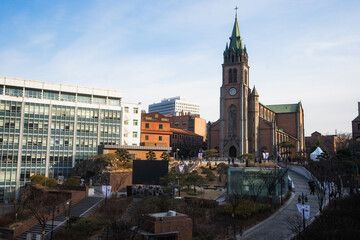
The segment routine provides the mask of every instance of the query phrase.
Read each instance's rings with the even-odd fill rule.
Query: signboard
[[[309,219],[310,217],[310,205],[307,205],[297,204],[297,208],[300,214],[303,215],[303,210],[304,208],[304,212],[305,218],[305,219]],[[304,216],[301,216],[303,217],[304,217]]]
[[[110,197],[111,195],[111,186],[103,185],[102,186],[102,192],[105,198],[106,197]]]

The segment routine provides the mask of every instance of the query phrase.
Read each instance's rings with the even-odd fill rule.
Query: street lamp
[[[55,211],[56,209],[58,214],[60,212],[59,207],[55,206],[53,206],[52,213],[52,219],[51,234],[51,240],[53,239],[53,235],[54,221],[55,215]]]
[[[306,202],[307,204],[308,200],[307,195],[305,195],[302,193],[301,197],[299,194],[298,201],[299,205],[301,202],[302,206],[302,210],[303,226],[303,230],[305,230],[305,208],[304,206]]]
[[[68,201],[67,200],[66,205],[68,205],[68,208],[66,212],[65,211],[66,221],[66,228],[69,228],[70,226],[70,213],[71,201],[72,200]]]
[[[179,160],[179,153],[178,153],[180,149],[178,147],[176,150],[177,160]]]

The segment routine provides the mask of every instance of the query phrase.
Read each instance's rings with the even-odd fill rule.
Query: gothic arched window
[[[245,79],[244,84],[247,85],[248,83],[248,72],[249,71],[245,70],[245,74],[244,79]]]
[[[235,83],[237,82],[237,69],[233,69],[233,78],[232,82]]]
[[[233,137],[237,136],[237,110],[234,104],[229,107],[228,114],[228,135],[229,137]]]
[[[233,76],[233,72],[232,69],[229,69],[228,74],[228,82],[231,83],[232,83]]]

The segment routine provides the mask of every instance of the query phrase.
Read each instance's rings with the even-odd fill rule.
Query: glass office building
[[[132,126],[131,131],[138,133],[130,136],[123,134],[123,119],[130,119],[122,109],[132,107],[131,116],[133,122],[141,121],[140,104],[122,104],[122,94],[118,91],[91,88],[10,78],[0,77],[0,201],[7,201],[16,197],[19,192],[20,187],[30,180],[30,175],[41,174],[49,177],[70,176],[72,168],[76,162],[97,154],[98,146],[102,144],[124,145],[124,141],[130,145],[139,145],[140,136],[140,125]]]

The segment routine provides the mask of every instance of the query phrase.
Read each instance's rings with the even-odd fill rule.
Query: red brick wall
[[[282,129],[287,133],[295,137],[297,136],[297,126],[296,113],[282,113],[280,114],[276,114],[277,126]]]
[[[270,157],[273,153],[272,152],[272,146],[271,142],[272,138],[272,131],[271,126],[262,121],[260,121],[259,124],[260,128],[260,132],[259,137],[260,138],[259,145],[260,155],[262,150],[264,146],[268,150]]]
[[[216,124],[212,126],[209,135],[210,135],[210,139],[208,139],[209,143],[209,149],[212,149],[219,148],[219,143],[220,139],[219,132],[220,134],[219,127],[220,129],[220,124]]]

